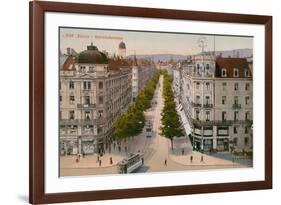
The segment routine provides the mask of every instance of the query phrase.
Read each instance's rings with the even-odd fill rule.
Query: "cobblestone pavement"
[[[164,104],[162,95],[163,87],[163,76],[160,76],[159,82],[152,102],[154,102],[151,108],[145,112],[146,119],[151,121],[153,125],[153,132],[152,137],[147,138],[143,132],[140,135],[130,139],[126,143],[128,146],[128,152],[133,153],[140,152],[144,153],[144,166],[140,168],[137,172],[148,172],[171,171],[206,169],[231,168],[243,167],[242,165],[231,161],[203,154],[193,151],[189,139],[185,137],[176,139],[174,141],[174,150],[172,151],[170,147],[170,141],[164,137],[160,135],[161,118],[161,114]],[[97,155],[82,157],[78,163],[75,161],[76,157],[61,157],[60,164],[61,162],[61,176],[78,175],[94,175],[113,174],[117,174],[117,168],[116,164],[128,155],[124,150],[124,143],[120,153],[117,148],[112,145],[110,154],[108,151],[99,159],[102,161],[101,166],[97,161]],[[190,160],[190,156],[194,156],[192,162]],[[110,164],[110,156],[113,162],[114,163]],[[201,160],[201,156],[203,156],[203,161]],[[167,163],[165,164],[165,159]]]

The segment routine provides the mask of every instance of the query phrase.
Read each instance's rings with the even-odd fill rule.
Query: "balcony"
[[[96,123],[96,120],[92,119],[62,119],[58,122],[60,122],[60,125],[91,125]]]
[[[77,104],[77,108],[95,108],[96,106],[96,104]]]
[[[192,124],[200,126],[214,126],[214,125],[218,126],[222,126],[239,125],[244,125],[251,126],[253,122],[254,121],[248,120],[236,120],[238,121],[232,120],[216,120],[208,121],[192,119],[190,120]]]
[[[236,103],[232,105],[232,108],[235,109],[241,109],[241,104],[236,104]]]
[[[196,103],[192,102],[191,105],[194,107],[201,107],[201,104],[200,103]]]
[[[213,108],[213,104],[207,103],[202,105],[204,106],[202,107],[207,108]]]

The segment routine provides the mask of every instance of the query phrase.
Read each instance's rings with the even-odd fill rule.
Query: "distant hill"
[[[139,59],[150,59],[154,61],[154,62],[163,61],[168,61],[172,59],[175,61],[184,60],[188,58],[190,56],[188,55],[169,54],[153,54],[149,55],[137,55],[135,56]],[[238,56],[242,58],[247,57],[249,57],[253,55],[253,50],[251,49],[247,49],[240,49],[221,51],[216,51],[215,53],[218,57],[218,55],[222,55],[224,57],[236,57]],[[126,58],[132,59],[134,55],[130,55]]]
[[[217,56],[221,54],[223,58],[224,57],[237,57],[239,56],[240,58],[249,57],[253,55],[253,50],[251,49],[236,49],[234,50],[218,51],[215,52],[215,53]]]
[[[169,54],[154,54],[150,55],[137,55],[135,56],[139,59],[150,59],[154,61],[154,62],[163,61],[168,61],[172,59],[175,61],[183,60],[187,59],[187,55],[183,55]],[[133,57],[133,55],[128,56],[126,57],[132,59]]]

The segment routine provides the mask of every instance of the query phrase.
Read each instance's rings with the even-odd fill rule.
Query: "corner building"
[[[126,111],[131,102],[132,94],[132,86],[131,82],[132,78],[131,71],[122,69],[112,69],[109,64],[109,59],[105,54],[99,51],[97,47],[91,44],[76,57],[72,65],[64,66],[60,66],[60,155],[90,154],[103,152],[105,148],[109,145],[112,140],[113,128],[113,123],[122,113]]]
[[[208,152],[214,150],[221,152],[228,152],[234,150],[240,151],[243,150],[252,150],[253,141],[252,138],[252,111],[253,107],[252,102],[252,73],[245,58],[226,58],[209,55],[197,55],[186,61],[182,62],[180,70],[182,76],[180,93],[182,106],[189,122],[191,129],[191,135],[193,146],[196,150],[200,150]]]

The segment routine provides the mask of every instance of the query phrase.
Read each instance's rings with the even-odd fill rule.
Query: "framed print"
[[[189,194],[234,191],[262,189],[272,189],[272,16],[267,16],[190,11],[67,3],[32,1],[30,5],[30,182],[30,204],[51,203]]]

